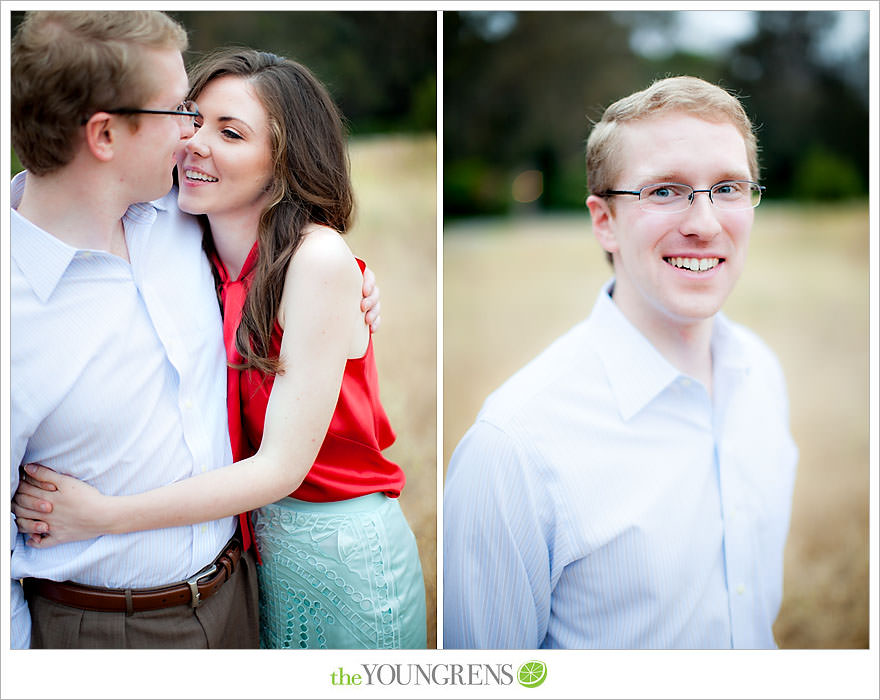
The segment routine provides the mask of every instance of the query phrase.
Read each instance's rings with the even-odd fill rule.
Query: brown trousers
[[[257,648],[259,644],[259,622],[257,568],[251,551],[244,553],[232,577],[223,584],[219,591],[195,609],[188,605],[180,605],[165,609],[127,614],[123,612],[93,612],[70,607],[36,596],[28,601],[32,622],[31,648],[191,648],[195,649],[228,648]]]

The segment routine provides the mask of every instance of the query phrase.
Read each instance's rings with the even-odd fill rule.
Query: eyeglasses
[[[646,211],[660,213],[676,213],[684,211],[693,204],[696,193],[704,192],[708,194],[710,202],[719,209],[728,211],[749,209],[759,206],[763,192],[766,188],[754,182],[737,180],[720,182],[707,189],[696,189],[686,184],[665,182],[648,185],[636,191],[609,190],[599,195],[604,197],[622,195],[630,195],[637,196],[641,208]]]
[[[178,105],[174,110],[159,110],[147,109],[123,108],[100,110],[111,114],[148,114],[169,115],[181,117],[192,117],[194,121],[202,116],[198,110],[198,106],[194,101],[186,100]],[[81,124],[85,125],[89,119],[83,119]]]

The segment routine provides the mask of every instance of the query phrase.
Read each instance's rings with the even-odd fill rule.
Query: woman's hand
[[[105,496],[89,485],[72,477],[58,473],[46,467],[35,464],[28,464],[24,468],[26,474],[14,496],[11,508],[16,517],[19,531],[28,535],[27,545],[37,548],[45,548],[63,543],[93,538],[108,531],[107,516],[110,511],[113,499]]]

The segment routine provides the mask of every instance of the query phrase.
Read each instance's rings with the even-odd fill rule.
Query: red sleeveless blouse
[[[379,399],[378,377],[371,336],[364,357],[348,360],[345,367],[339,398],[324,441],[315,461],[301,485],[289,496],[301,500],[315,502],[339,501],[381,491],[391,497],[398,497],[405,483],[405,475],[400,467],[383,456],[382,451],[394,442],[395,435]],[[255,454],[261,442],[267,405],[274,378],[255,369],[239,370],[227,366],[227,402],[229,429],[234,460],[239,461]],[[219,295],[223,310],[223,333],[227,357],[229,364],[242,364],[243,359],[235,347],[235,333],[240,323],[245,299],[252,280],[258,254],[256,242],[245,262],[238,279],[230,280],[227,270],[213,250],[211,257],[219,278]],[[279,355],[283,332],[276,320],[271,339],[271,354]],[[246,547],[251,534],[247,517],[242,515],[242,528]],[[362,272],[365,267],[363,261],[357,260]]]

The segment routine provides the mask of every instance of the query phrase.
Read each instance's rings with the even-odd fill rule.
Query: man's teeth
[[[209,182],[217,182],[217,178],[207,175],[203,173],[191,170],[186,170],[185,173],[187,179],[199,180]]]
[[[711,269],[717,266],[720,260],[719,258],[698,258],[676,257],[668,257],[664,260],[675,267],[686,269],[693,271],[703,271]]]

